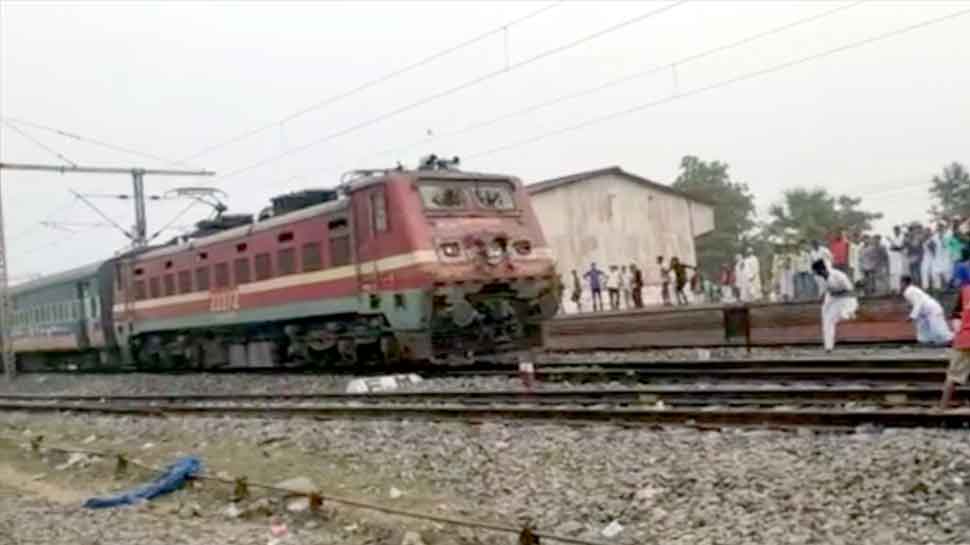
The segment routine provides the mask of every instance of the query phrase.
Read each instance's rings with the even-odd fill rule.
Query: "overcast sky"
[[[258,3],[19,2],[0,1],[0,116],[47,126],[175,161],[191,158],[182,167],[216,170],[216,178],[147,178],[148,193],[159,194],[179,185],[215,185],[226,191],[234,211],[255,211],[275,194],[306,187],[332,186],[346,169],[412,164],[426,152],[464,156],[464,168],[515,174],[527,182],[614,164],[666,184],[675,179],[680,158],[687,154],[730,163],[733,178],[749,184],[762,211],[788,187],[815,186],[863,197],[865,207],[887,213],[880,229],[899,221],[926,218],[928,180],[951,160],[970,162],[970,14],[860,47],[722,86],[715,84],[968,8],[970,2],[726,2],[518,2]],[[103,220],[68,193],[129,193],[127,176],[2,172],[9,260],[14,281],[109,256],[126,241],[116,230],[88,226]],[[18,128],[71,161],[85,165],[172,167],[169,163],[114,151],[19,124]],[[58,157],[6,126],[0,130],[0,156],[4,162],[59,163]],[[733,49],[669,67],[671,63],[841,6],[848,8]],[[549,6],[544,11],[417,68],[333,101],[360,86]],[[475,126],[534,105],[651,70],[655,73],[481,127]],[[149,204],[150,231],[164,225],[185,206],[184,200]],[[95,203],[126,226],[133,221],[129,203],[96,198]],[[203,150],[266,125],[268,129],[200,155]],[[200,206],[175,223],[186,225],[208,214]],[[71,223],[66,231],[39,225],[46,219]],[[590,35],[591,39],[546,55]],[[596,34],[632,19],[618,30]],[[600,119],[569,132],[560,130]]]

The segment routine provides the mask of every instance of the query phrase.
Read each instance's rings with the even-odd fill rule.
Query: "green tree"
[[[698,238],[697,243],[698,266],[710,277],[714,279],[722,264],[733,263],[735,254],[740,253],[746,244],[746,237],[750,235],[755,225],[755,208],[754,199],[745,183],[731,181],[728,171],[729,165],[718,161],[706,162],[694,156],[684,156],[680,164],[681,171],[672,186],[706,202],[711,202],[714,206],[714,218],[715,230]]]
[[[839,231],[862,232],[870,230],[873,221],[882,218],[882,213],[860,210],[861,198],[854,198],[844,195],[836,196],[821,188],[809,189],[798,188],[785,191],[782,202],[773,204],[769,209],[769,220],[762,228],[762,238],[792,243],[802,240],[826,240]]]
[[[937,219],[959,216],[965,217],[970,215],[970,175],[965,166],[958,162],[954,162],[949,165],[945,166],[941,175],[934,176],[931,181],[932,185],[929,191],[931,196],[936,202],[930,210],[931,214]]]

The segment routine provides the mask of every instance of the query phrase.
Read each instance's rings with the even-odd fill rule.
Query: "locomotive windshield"
[[[445,184],[421,184],[419,187],[420,194],[425,207],[431,210],[450,210],[461,209],[465,207],[465,198],[461,187],[457,185]]]
[[[502,182],[474,182],[462,181],[460,182],[426,182],[419,184],[419,191],[425,208],[429,210],[460,210],[468,208],[471,202],[477,209],[504,211],[516,209],[514,194],[510,185]]]
[[[509,186],[503,183],[483,183],[475,185],[473,192],[478,205],[482,208],[498,210],[511,210],[515,208],[514,198]]]

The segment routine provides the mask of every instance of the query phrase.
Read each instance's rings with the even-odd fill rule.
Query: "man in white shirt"
[[[836,327],[839,321],[854,319],[858,306],[858,302],[854,294],[852,283],[844,273],[836,269],[827,267],[823,259],[813,262],[813,270],[820,279],[824,288],[823,303],[821,311],[823,342],[826,352],[831,352],[834,347],[836,335]]]
[[[606,283],[610,304],[611,310],[619,310],[620,300],[620,289],[623,282],[623,276],[619,269],[616,265],[611,265],[607,278]]]
[[[906,262],[904,254],[904,238],[901,227],[897,225],[893,227],[893,234],[888,237],[889,251],[889,285],[890,289],[894,294],[899,292],[900,281]]]

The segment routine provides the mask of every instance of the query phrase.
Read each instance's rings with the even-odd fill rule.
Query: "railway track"
[[[332,419],[343,418],[405,419],[479,421],[494,419],[554,423],[610,423],[624,425],[684,424],[703,427],[748,426],[784,428],[806,426],[839,430],[864,426],[970,428],[970,409],[939,411],[928,407],[939,393],[931,388],[890,388],[716,389],[710,390],[676,389],[596,390],[470,392],[424,392],[369,394],[261,394],[229,395],[77,396],[7,395],[0,397],[0,410],[39,412],[80,412],[150,417],[181,416],[216,416]],[[846,403],[865,402],[853,408]]]
[[[891,406],[932,404],[940,398],[939,386],[873,386],[869,387],[766,387],[752,388],[730,387],[660,387],[595,389],[462,391],[446,390],[368,393],[364,394],[336,392],[314,393],[186,394],[109,395],[0,394],[0,408],[17,406],[16,402],[85,403],[106,405],[124,403],[171,404],[274,402],[334,402],[363,404],[392,403],[443,403],[486,404],[507,403],[597,405],[638,405],[661,402],[670,405],[710,405],[714,404],[775,406],[787,404],[810,405],[826,405],[850,403],[862,403]],[[959,390],[956,399],[967,398],[967,390]]]
[[[580,382],[589,381],[616,380],[648,382],[654,380],[855,380],[881,382],[889,381],[914,383],[943,381],[947,361],[943,358],[927,357],[908,357],[904,358],[803,358],[793,359],[759,358],[732,360],[650,361],[611,363],[591,362],[535,363],[535,376],[541,380],[572,381]],[[203,371],[215,374],[315,374],[364,376],[406,372],[418,373],[427,378],[469,377],[476,376],[515,376],[519,374],[518,364],[485,362],[470,364],[443,366],[439,365],[381,366],[342,368],[261,367],[217,368]],[[50,374],[71,373],[121,374],[145,372],[131,369],[114,370],[56,371]],[[161,374],[195,374],[199,371],[171,370],[157,372]]]

